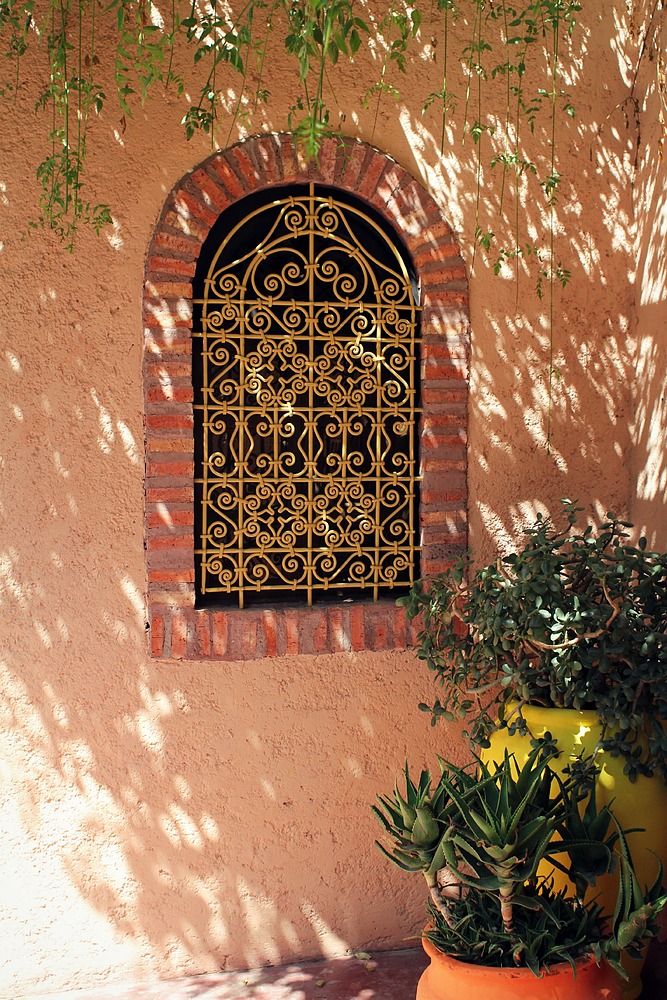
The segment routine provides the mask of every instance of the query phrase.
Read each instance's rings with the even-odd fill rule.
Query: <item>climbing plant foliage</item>
[[[433,0],[420,4],[355,3],[351,0],[250,0],[243,2],[169,0],[163,5],[144,0],[0,0],[0,22],[6,62],[0,94],[7,101],[23,86],[34,87],[27,56],[40,46],[46,51],[49,73],[48,86],[33,96],[44,127],[46,154],[37,172],[41,184],[40,223],[52,228],[71,246],[78,226],[88,222],[98,229],[110,219],[110,207],[87,200],[84,181],[89,124],[93,116],[104,116],[124,126],[138,105],[157,88],[183,95],[186,81],[173,68],[184,65],[182,49],[190,54],[200,88],[181,119],[187,140],[200,130],[209,135],[213,146],[226,144],[236,124],[251,124],[253,111],[270,101],[273,82],[266,71],[268,51],[282,45],[294,62],[293,97],[289,121],[307,158],[316,158],[323,138],[336,133],[342,124],[335,108],[336,68],[343,61],[373,59],[377,81],[358,101],[374,105],[376,121],[381,102],[401,100],[401,78],[411,57],[422,57],[427,49],[441,79],[439,88],[421,95],[425,115],[440,115],[440,145],[445,148],[447,122],[458,119],[461,143],[473,143],[477,158],[477,244],[495,253],[494,268],[516,266],[519,258],[538,251],[522,239],[516,217],[511,242],[497,241],[494,230],[480,219],[479,208],[483,157],[502,171],[499,216],[505,216],[508,186],[539,170],[546,205],[555,205],[560,179],[553,131],[550,152],[538,166],[523,155],[523,133],[534,129],[538,115],[574,114],[573,106],[560,84],[581,5],[573,0],[537,0],[507,3],[490,0]],[[115,37],[113,95],[100,82],[99,38]],[[505,113],[502,125],[492,122],[487,110],[489,87],[504,94]],[[542,281],[565,280],[550,255],[543,270]],[[230,107],[228,92],[238,95]],[[529,75],[531,61],[538,69]]]
[[[342,63],[364,63],[363,78],[373,73],[376,81],[359,96],[359,105],[373,110],[373,132],[381,110],[399,113],[403,82],[411,60],[424,67],[423,117],[443,151],[453,145],[473,156],[475,167],[475,224],[471,266],[478,251],[485,254],[496,273],[513,271],[518,295],[519,273],[528,269],[535,277],[537,294],[546,297],[551,332],[548,365],[549,400],[556,371],[553,352],[554,288],[567,285],[570,271],[557,252],[556,213],[563,179],[557,150],[558,119],[577,115],[564,81],[570,78],[581,4],[573,0],[422,0],[415,3],[373,0],[163,0],[0,0],[0,100],[11,103],[22,90],[32,95],[44,138],[44,157],[36,171],[41,193],[34,226],[50,227],[71,250],[82,224],[99,231],[111,221],[111,206],[90,198],[85,180],[90,124],[95,117],[120,131],[150,93],[169,92],[190,103],[180,112],[186,140],[205,132],[214,148],[228,146],[238,128],[259,131],[261,107],[272,102],[272,88],[289,89],[291,108],[285,122],[270,122],[294,130],[305,158],[316,158],[324,138],[352,128],[336,102],[337,74]],[[640,25],[640,58],[656,58],[662,114],[665,101],[664,64],[656,41],[664,0],[637,0],[632,14]],[[529,236],[521,211],[529,184],[542,204],[545,226],[541,237]],[[267,69],[282,46],[294,64],[294,76],[274,80]],[[33,70],[40,52],[49,72],[45,87]],[[110,37],[113,41],[113,86],[100,64],[108,62]]]

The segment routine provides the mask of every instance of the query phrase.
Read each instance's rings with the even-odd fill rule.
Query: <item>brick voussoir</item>
[[[251,191],[272,185],[316,180],[342,187],[371,204],[399,234],[411,253],[422,291],[422,327],[423,333],[421,442],[422,504],[419,517],[423,572],[431,572],[447,565],[467,544],[467,464],[466,443],[469,324],[466,270],[455,236],[433,197],[400,164],[365,143],[344,137],[324,139],[318,163],[305,164],[290,133],[263,134],[216,154],[187,174],[173,190],[153,236],[147,259],[144,304],[144,368],[146,439],[146,534],[150,656],[161,659],[245,661],[267,656],[325,655],[410,648],[416,630],[390,596],[376,603],[266,608],[195,608],[192,345],[192,280],[201,248],[220,213]]]

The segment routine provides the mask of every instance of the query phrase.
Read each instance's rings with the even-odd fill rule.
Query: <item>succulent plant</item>
[[[638,774],[658,774],[667,781],[667,736],[662,724],[667,720],[667,555],[649,551],[644,537],[634,546],[627,543],[630,524],[610,514],[595,530],[590,526],[579,529],[576,521],[582,508],[563,500],[565,524],[561,529],[542,516],[526,531],[527,543],[519,550],[473,572],[470,552],[445,573],[417,583],[400,601],[410,619],[423,615],[416,653],[434,673],[442,692],[432,705],[422,704],[419,708],[431,713],[432,721],[466,719],[472,742],[485,748],[495,727],[526,732],[523,705],[595,710],[604,731],[602,747],[625,758],[625,770],[632,781]],[[637,737],[646,734],[646,745]]]
[[[662,867],[657,861],[657,876],[651,888],[639,886],[626,838],[609,807],[598,808],[595,795],[595,767],[591,758],[577,761],[562,775],[551,766],[557,754],[537,744],[522,767],[507,752],[500,765],[488,765],[477,757],[473,767],[465,768],[440,759],[440,777],[436,782],[425,769],[416,784],[405,767],[405,795],[396,786],[392,796],[378,796],[379,805],[372,808],[389,838],[389,848],[377,842],[384,855],[405,871],[422,872],[429,888],[431,923],[428,936],[445,954],[480,964],[529,967],[536,973],[551,962],[575,960],[591,952],[621,970],[621,951],[637,956],[646,941],[658,931],[656,919],[667,901],[662,886]],[[600,906],[585,893],[598,877],[615,871],[620,872],[617,902],[613,918],[603,916]],[[572,890],[556,889],[551,876],[556,867],[572,877]],[[438,876],[445,872],[444,887]]]

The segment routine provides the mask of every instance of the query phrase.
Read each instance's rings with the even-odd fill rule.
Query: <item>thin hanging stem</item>
[[[172,0],[171,5],[171,36],[169,48],[169,57],[165,79],[165,91],[167,90],[172,78],[172,72],[174,49],[174,42],[176,37],[177,29],[176,0]],[[93,0],[93,4],[94,6],[95,0]]]
[[[478,21],[477,44],[477,57],[478,61],[477,70],[477,95],[478,131],[476,143],[477,147],[476,180],[475,225],[475,238],[472,257],[471,270],[474,270],[477,248],[477,236],[480,231],[479,220],[479,211],[481,195],[481,149],[483,130],[481,122],[482,112],[482,77],[483,73],[482,66],[482,21],[481,12]]]
[[[548,384],[547,434],[546,435],[547,453],[550,453],[553,384],[554,366],[554,275],[555,253],[555,193],[556,143],[555,139],[556,119],[557,82],[559,49],[559,18],[554,17],[552,26],[553,38],[552,82],[551,105],[551,162],[550,215],[550,235],[549,302],[549,361]]]
[[[394,4],[392,4],[388,18],[388,33],[385,42],[385,49],[381,74],[378,88],[378,92],[373,123],[371,134],[371,141],[374,137],[378,121],[381,98],[384,91],[384,85],[391,43],[391,29],[393,24]]]
[[[211,151],[215,151],[215,126],[217,118],[217,51],[213,51],[212,82],[212,98],[210,98],[211,110],[211,133],[210,137]],[[217,17],[217,0],[212,0],[214,31],[214,45],[216,36],[218,30]]]
[[[443,43],[443,82],[442,89],[443,103],[441,129],[440,150],[444,154],[445,133],[446,129],[447,108],[448,90],[447,92],[448,70],[448,40],[449,4],[446,4],[444,10]]]
[[[510,72],[511,74],[509,51],[509,28],[507,14],[507,4],[503,3],[504,32],[506,61],[506,100],[505,123],[505,134],[508,135],[511,115],[511,89]],[[502,219],[505,192],[507,169],[507,162],[505,157],[503,161],[499,207],[499,214]]]
[[[69,142],[69,87],[67,65],[66,16],[66,10],[64,0],[60,0],[61,24],[61,40],[60,45],[62,56],[62,81],[63,91],[65,98],[64,103],[64,127],[65,177],[65,208],[69,205],[70,198],[69,189],[69,155],[70,151]]]
[[[253,112],[257,111],[259,96],[263,79],[264,65],[269,42],[270,33],[272,25],[272,15],[267,16],[266,33],[260,49],[261,54],[258,69],[258,79],[253,108]]]
[[[83,46],[82,42],[83,36],[83,0],[79,0],[78,9],[78,37],[77,60],[77,154],[76,158],[73,218],[75,222],[79,213],[79,168],[82,145],[82,122],[84,111],[82,104],[83,60],[82,54]]]
[[[474,48],[474,43],[477,31],[477,23],[480,12],[479,4],[482,0],[475,0],[475,12],[473,26],[472,36],[469,48],[468,63],[468,74],[467,78],[463,127],[462,138],[462,142],[465,142],[465,137],[468,118],[468,111],[471,87],[472,67],[472,63]]]

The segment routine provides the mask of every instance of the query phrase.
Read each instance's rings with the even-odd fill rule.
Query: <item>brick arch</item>
[[[403,613],[392,601],[278,609],[195,609],[193,507],[193,392],[191,366],[192,280],[200,250],[219,214],[236,200],[259,189],[277,184],[319,182],[347,190],[368,202],[391,224],[411,254],[420,287],[422,313],[421,532],[421,574],[428,575],[440,570],[467,545],[466,433],[469,336],[468,289],[465,270],[454,235],[435,201],[407,171],[385,154],[358,140],[325,139],[318,164],[302,163],[290,133],[253,137],[209,158],[178,181],[167,200],[149,246],[143,298],[146,447],[146,515],[147,593],[151,656],[168,659],[238,660],[289,654],[404,648],[412,644]]]

